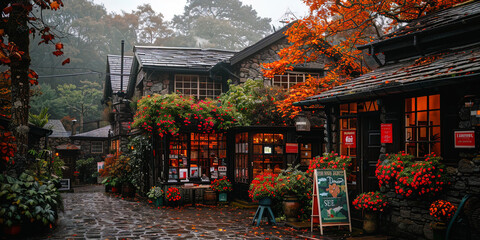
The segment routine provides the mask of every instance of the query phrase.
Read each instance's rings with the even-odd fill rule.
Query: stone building
[[[324,106],[327,119],[325,138],[328,151],[333,150],[353,157],[355,162],[354,181],[350,189],[351,195],[379,189],[378,183],[375,175],[376,163],[388,153],[403,151],[420,159],[425,155],[433,152],[443,157],[443,163],[447,165],[451,184],[447,191],[433,199],[427,198],[406,199],[392,191],[386,192],[391,208],[384,216],[383,226],[390,233],[396,233],[404,238],[419,239],[432,239],[432,231],[430,225],[434,220],[429,214],[429,206],[435,199],[444,199],[452,202],[458,206],[466,194],[480,195],[480,153],[479,149],[480,119],[480,2],[471,2],[425,16],[413,21],[406,26],[378,41],[359,47],[375,57],[379,53],[384,55],[384,60],[379,68],[323,93],[295,104],[301,106],[319,104]],[[480,222],[480,200],[471,204],[469,211],[463,212],[468,218],[470,225],[452,235],[459,239],[466,239],[466,234],[480,231],[476,223]],[[358,213],[353,215],[354,220],[362,220]],[[347,137],[356,140],[354,145],[347,141]]]

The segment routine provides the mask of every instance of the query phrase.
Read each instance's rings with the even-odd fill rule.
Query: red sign
[[[471,131],[456,131],[454,132],[455,140],[455,148],[475,148],[475,133],[472,129]]]
[[[381,124],[381,143],[393,143],[393,137],[392,124]]]
[[[298,153],[298,143],[286,143],[286,153]]]
[[[351,147],[356,147],[356,131],[354,130],[349,130],[347,131],[343,131],[342,134],[343,134],[342,138],[344,146]]]

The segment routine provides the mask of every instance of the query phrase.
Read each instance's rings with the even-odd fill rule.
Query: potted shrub
[[[212,190],[218,193],[218,196],[219,202],[226,202],[227,200],[227,192],[229,192],[233,190],[231,182],[224,176],[223,178],[219,179],[215,179],[215,180],[211,182],[211,186]]]
[[[387,202],[384,197],[381,193],[377,191],[378,192],[369,192],[363,193],[359,195],[353,200],[352,205],[356,208],[354,209],[362,210],[364,213],[363,230],[367,233],[372,233],[376,231],[377,227],[377,212],[383,212],[386,206],[387,206]]]
[[[351,158],[348,156],[340,155],[336,153],[332,152],[330,153],[324,153],[322,157],[317,156],[311,160],[309,167],[307,171],[308,173],[312,173],[316,169],[339,169],[346,170],[347,176],[350,174],[352,165]]]
[[[261,174],[256,176],[250,185],[249,190],[249,197],[255,201],[259,201],[259,205],[271,205],[271,199],[277,196],[275,187],[277,174],[267,173]]]
[[[156,207],[163,206],[163,199],[164,191],[160,188],[162,187],[153,186],[149,191],[147,194],[147,197],[153,201]]]
[[[300,198],[310,192],[312,184],[312,180],[307,173],[299,170],[298,165],[294,167],[289,164],[289,167],[281,172],[277,177],[276,182],[276,191],[279,195],[283,197],[283,208],[287,221],[294,222],[298,220],[299,212],[302,204],[301,203]]]
[[[447,226],[448,221],[453,217],[456,211],[456,207],[451,203],[447,201],[443,200],[435,200],[430,206],[429,212],[431,216],[433,216],[437,221],[431,225],[433,233],[434,240],[441,240],[445,239],[446,232]]]
[[[416,161],[409,164],[400,172],[398,174],[395,189],[396,193],[407,197],[411,197],[415,196],[419,197],[426,196],[434,196],[445,188],[449,184],[444,165],[440,163],[441,159],[433,154],[431,155],[427,155],[424,161]]]
[[[165,194],[165,198],[170,206],[178,206],[181,199],[181,194],[179,189],[175,187],[169,187],[166,192]]]

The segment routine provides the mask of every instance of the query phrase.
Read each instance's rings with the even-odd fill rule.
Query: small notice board
[[[346,173],[344,170],[330,169],[315,169],[314,173],[313,190],[312,212],[311,219],[311,231],[313,231],[314,224],[319,224],[320,234],[323,235],[323,227],[334,226],[342,226],[344,225],[349,226],[350,233],[352,230],[350,216],[348,193],[346,178]]]

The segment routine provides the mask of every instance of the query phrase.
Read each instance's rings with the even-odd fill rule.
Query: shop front
[[[228,145],[229,153],[234,153],[229,155],[230,162],[229,167],[233,169],[232,173],[234,182],[235,198],[248,200],[248,190],[250,182],[259,174],[269,173],[278,174],[290,164],[294,165],[299,164],[300,168],[307,169],[312,156],[321,155],[322,151],[323,128],[313,128],[308,132],[297,132],[294,127],[260,127],[253,126],[249,127],[244,127],[234,128],[229,131],[229,138],[232,138],[232,146]]]

